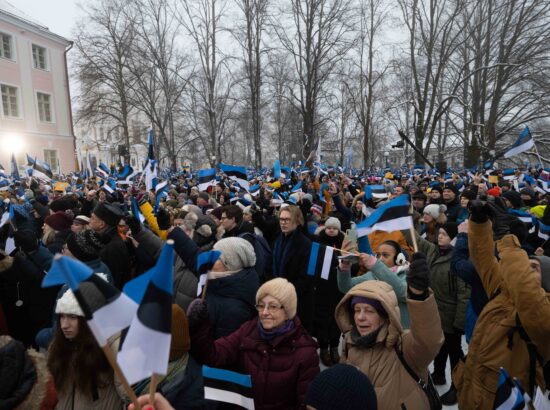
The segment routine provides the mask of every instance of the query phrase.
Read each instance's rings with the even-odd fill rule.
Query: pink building
[[[72,46],[72,42],[51,32],[45,27],[34,21],[5,0],[0,1],[0,162],[9,173],[11,153],[15,153],[18,164],[22,168],[26,163],[25,153],[48,162],[55,173],[60,167],[62,172],[74,171],[75,165],[75,141],[72,123],[71,105],[67,69],[66,54]]]

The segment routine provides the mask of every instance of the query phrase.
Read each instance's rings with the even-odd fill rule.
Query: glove
[[[14,233],[14,238],[15,246],[25,253],[31,253],[37,250],[39,246],[39,241],[35,232],[27,230],[19,230]]]
[[[186,313],[188,319],[189,329],[195,329],[202,323],[208,319],[208,312],[206,304],[202,299],[199,298],[192,301],[189,305]]]
[[[160,230],[165,230],[169,229],[171,225],[170,220],[170,216],[168,212],[163,208],[159,208],[156,216],[158,225]]]
[[[139,220],[134,216],[128,216],[124,218],[126,223],[134,236],[140,232],[141,230],[141,224]]]
[[[477,200],[473,200],[469,202],[468,206],[470,213],[470,221],[481,224],[488,221],[492,213],[490,208],[485,201]]]
[[[407,285],[412,288],[419,291],[426,292],[430,285],[430,271],[427,263],[426,256],[422,253],[418,252],[413,255],[413,259],[406,277]]]

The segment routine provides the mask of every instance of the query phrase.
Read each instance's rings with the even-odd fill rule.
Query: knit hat
[[[181,357],[186,352],[190,351],[190,341],[188,320],[186,314],[180,306],[176,304],[172,304],[171,336],[170,352],[169,361],[175,360]]]
[[[281,303],[289,319],[293,319],[296,315],[297,305],[297,296],[295,288],[293,284],[283,278],[275,278],[264,283],[258,290],[256,294],[256,303],[259,303],[264,297],[269,295]]]
[[[79,260],[84,262],[93,260],[98,258],[99,253],[103,246],[100,235],[93,231],[87,229],[77,233],[73,233],[67,237],[67,246],[70,252]]]
[[[319,217],[321,217],[323,211],[322,207],[316,204],[313,204],[310,209],[311,213]]]
[[[469,189],[467,189],[463,191],[460,196],[466,198],[470,200],[475,200],[477,196],[475,192]]]
[[[441,204],[429,204],[424,208],[423,212],[428,214],[433,217],[431,218],[437,219],[439,215],[446,212],[447,208],[445,205]]]
[[[100,219],[110,226],[113,227],[117,226],[120,220],[123,216],[123,214],[119,207],[115,205],[108,203],[102,202],[97,205],[93,211],[93,214]]]
[[[453,183],[446,183],[443,189],[444,190],[450,190],[457,196],[459,195],[459,191],[455,184]]]
[[[379,300],[374,299],[366,297],[358,296],[353,296],[350,303],[353,312],[353,310],[355,305],[359,303],[362,303],[367,304],[373,307],[381,317],[388,317],[388,315],[386,311]]]
[[[494,197],[499,197],[500,195],[500,188],[496,186],[492,188],[488,190],[487,189],[487,194]]]
[[[302,203],[305,199],[306,200],[310,202],[314,201],[313,200],[313,196],[311,194],[307,193],[302,196]]]
[[[458,225],[454,222],[447,222],[441,227],[447,234],[450,238],[452,240],[457,236],[458,232]]]
[[[315,377],[309,386],[305,399],[305,405],[310,406],[318,410],[331,410],[335,409],[358,410],[377,410],[377,398],[372,384],[366,375],[354,366],[347,364],[339,363],[323,371]]]
[[[215,243],[213,249],[221,252],[220,260],[229,271],[238,271],[244,268],[253,267],[256,262],[256,257],[254,247],[245,239],[238,237],[231,237],[222,239]]]
[[[341,223],[339,219],[335,217],[331,217],[327,219],[324,224],[325,228],[335,228],[339,230],[341,230]]]
[[[62,211],[58,211],[48,216],[44,219],[44,223],[48,225],[52,228],[57,231],[61,231],[69,229],[72,224],[72,220],[69,215]]]
[[[542,255],[543,256],[531,256],[530,259],[535,259],[539,261],[541,266],[541,277],[542,281],[541,285],[543,289],[547,292],[550,292],[550,257]]]
[[[79,215],[74,218],[73,223],[79,224],[82,225],[88,225],[90,220],[90,218],[84,215]]]
[[[436,185],[432,187],[430,187],[430,192],[433,191],[438,191],[441,195],[443,191],[443,190],[441,186],[441,185],[437,184],[439,185]]]
[[[537,195],[536,194],[534,190],[528,187],[526,187],[520,190],[520,195],[527,195],[533,198]]]
[[[536,217],[540,219],[543,218],[545,210],[547,205],[538,205],[529,209],[530,213],[534,215]]]
[[[63,314],[74,315],[83,317],[85,316],[78,303],[75,296],[71,289],[68,289],[62,296],[62,297],[57,300],[55,311],[56,314]]]
[[[514,209],[518,209],[521,208],[522,204],[521,194],[519,192],[510,190],[505,192],[501,194],[501,196],[509,201]]]

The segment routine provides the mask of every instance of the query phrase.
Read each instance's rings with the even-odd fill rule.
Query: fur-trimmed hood
[[[0,250],[0,272],[6,271],[12,267],[14,262],[14,258],[10,256],[9,256],[2,250]]]
[[[377,342],[381,342],[385,341],[386,346],[391,347],[399,343],[403,330],[400,320],[400,313],[396,294],[390,285],[382,281],[370,280],[358,284],[348,291],[337,306],[335,310],[335,318],[340,330],[344,333],[351,331],[353,324],[352,319],[353,315],[351,309],[350,303],[353,296],[359,296],[377,300],[381,303],[384,309],[388,313],[389,322],[382,327],[377,338]]]

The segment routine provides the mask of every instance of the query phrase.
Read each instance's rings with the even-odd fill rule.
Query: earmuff
[[[391,246],[395,249],[396,253],[394,260],[394,263],[399,266],[402,266],[406,264],[408,260],[408,256],[407,254],[400,246],[397,242],[392,240],[388,240],[383,243]]]

